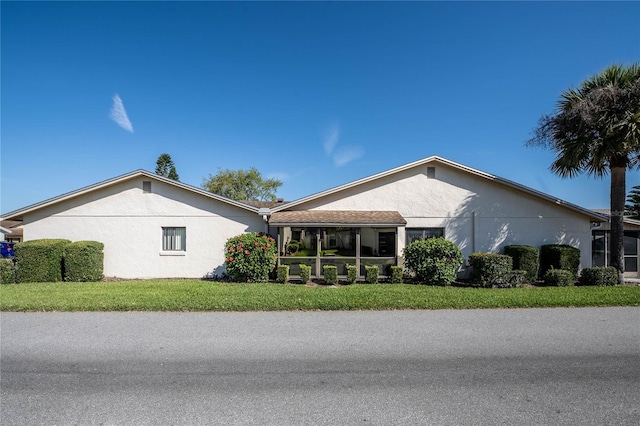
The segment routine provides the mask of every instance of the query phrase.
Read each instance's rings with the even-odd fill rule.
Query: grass
[[[335,287],[308,287],[303,285],[281,284],[239,284],[210,282],[198,280],[136,280],[132,281],[87,283],[31,283],[0,286],[0,310],[5,311],[275,311],[298,310],[373,310],[428,309],[517,308],[546,307],[640,306],[640,286],[590,287],[558,287],[503,289],[490,289],[428,286],[399,284],[359,284]]]

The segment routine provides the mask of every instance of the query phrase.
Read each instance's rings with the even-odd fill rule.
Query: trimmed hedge
[[[289,265],[281,265],[277,267],[277,281],[283,283],[287,283],[289,280]]]
[[[403,282],[403,267],[399,266],[391,266],[390,271],[391,269],[391,283],[396,284],[402,284]]]
[[[365,278],[365,282],[369,284],[377,284],[378,282],[379,274],[380,270],[378,266],[376,265],[365,265],[365,269],[366,273]]]
[[[557,287],[566,286],[573,286],[575,282],[574,276],[572,272],[567,270],[557,269],[550,269],[545,273],[544,278],[544,284],[547,286],[559,286]]]
[[[63,261],[65,249],[72,241],[64,239],[42,239],[40,240],[34,240],[18,243],[14,246],[15,256],[17,263],[16,280],[18,283],[31,282],[56,282],[63,281],[64,276],[63,269]]]
[[[13,259],[4,258],[0,258],[0,284],[16,284],[16,271]]]
[[[513,259],[512,269],[517,270],[521,270],[526,271],[526,280],[532,282],[536,280],[538,276],[539,264],[539,250],[535,247],[524,245],[513,245],[504,247],[504,253]]]
[[[469,257],[469,262],[472,268],[471,281],[483,287],[509,287],[512,276],[512,266],[513,260],[510,256],[490,253],[472,253]]]
[[[589,268],[583,268],[579,279],[577,285],[586,286],[614,286],[618,284],[618,273],[616,267],[591,267]]]
[[[580,259],[580,249],[567,245],[557,245],[545,245],[541,246],[540,257],[540,274],[543,278],[549,270],[554,269],[566,270],[571,272],[574,278],[578,278],[578,274]]]
[[[442,237],[416,240],[406,246],[403,250],[404,263],[407,269],[415,274],[417,280],[424,283],[434,285],[449,285],[455,280],[458,270],[462,263],[463,259],[461,251],[453,242],[446,240]]]
[[[334,265],[324,265],[323,268],[324,279],[327,284],[331,284],[334,285],[338,284],[338,280],[337,267]]]
[[[312,267],[308,265],[304,264],[300,264],[299,266],[300,270],[300,276],[301,280],[303,283],[307,283],[311,281],[311,275]]]
[[[64,280],[76,282],[91,282],[99,281],[104,277],[103,273],[104,267],[104,244],[94,241],[78,241],[67,245],[64,252]]]
[[[352,284],[356,283],[358,276],[358,271],[356,266],[354,265],[346,264],[347,278],[347,283]]]

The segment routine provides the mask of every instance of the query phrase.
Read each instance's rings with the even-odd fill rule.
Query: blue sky
[[[278,196],[292,200],[433,155],[437,155],[506,178],[588,208],[608,208],[609,180],[586,177],[559,179],[549,171],[553,153],[523,146],[542,114],[553,112],[560,93],[612,64],[640,60],[640,2],[180,2],[1,2],[1,212],[7,212],[141,168],[153,171],[157,157],[164,152],[171,154],[182,182],[197,186],[218,168],[243,169],[255,166],[266,176],[284,180]],[[627,174],[627,189],[640,184],[639,171]]]

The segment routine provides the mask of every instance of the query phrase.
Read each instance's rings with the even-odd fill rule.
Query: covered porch
[[[342,277],[346,276],[346,264],[356,265],[361,277],[365,276],[365,265],[377,265],[381,276],[388,275],[389,267],[398,264],[398,228],[406,226],[406,220],[396,211],[301,210],[303,211],[285,211],[273,213],[269,219],[269,225],[272,235],[277,235],[278,251],[278,265],[289,265],[292,277],[300,274],[300,264],[310,265],[313,278],[321,278],[325,264],[337,266],[338,275]]]

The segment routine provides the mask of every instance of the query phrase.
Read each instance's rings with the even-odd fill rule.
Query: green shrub
[[[277,269],[277,281],[283,283],[287,283],[289,280],[289,265],[279,265]]]
[[[312,267],[308,265],[304,264],[299,264],[300,270],[300,277],[302,282],[307,283],[311,281],[311,275]]]
[[[511,272],[511,276],[509,280],[509,284],[508,287],[519,287],[528,282],[530,282],[528,278],[529,274],[528,276],[529,271],[521,270],[514,270]]]
[[[43,239],[39,240],[34,240],[18,243],[14,246],[15,256],[17,262],[16,281],[20,283],[31,282],[56,282],[63,281],[64,274],[63,269],[64,252],[67,245],[71,243],[69,240],[61,239]]]
[[[14,284],[16,281],[16,271],[13,259],[4,258],[0,258],[0,284]]]
[[[404,263],[408,270],[414,273],[418,281],[428,284],[437,285],[450,285],[455,279],[459,268],[463,260],[461,250],[453,243],[441,237],[416,240],[409,244],[403,249]]]
[[[575,280],[572,271],[563,270],[559,269],[550,269],[545,273],[544,278],[544,284],[547,286],[556,286],[561,287],[566,286],[570,286],[574,285]]]
[[[336,285],[338,282],[337,267],[334,265],[324,265],[323,267],[324,281],[328,284]]]
[[[299,242],[295,240],[291,240],[287,245],[287,253],[292,254],[296,253],[300,248],[300,246]]]
[[[64,261],[64,280],[75,282],[92,282],[99,281],[103,278],[104,260],[104,253],[103,255],[104,244],[94,241],[78,241],[67,245],[65,248]]]
[[[504,247],[504,253],[513,259],[512,269],[517,270],[522,270],[526,271],[526,275],[525,279],[531,282],[537,280],[539,267],[539,250],[535,247],[524,245],[513,245]]]
[[[358,271],[356,266],[354,265],[346,264],[347,276],[347,283],[352,284],[356,283],[358,276]]]
[[[502,287],[509,286],[512,275],[512,259],[510,256],[490,253],[472,253],[469,257],[469,263],[472,268],[471,281],[483,287]]]
[[[545,276],[547,271],[551,269],[558,269],[570,271],[575,279],[576,277],[577,279],[580,260],[580,249],[567,245],[542,245],[540,253],[540,273],[543,278]]]
[[[400,266],[391,266],[391,283],[398,284],[402,284],[403,282],[403,268]]]
[[[616,267],[592,267],[588,268],[583,268],[581,271],[580,278],[577,284],[584,286],[613,286],[618,284],[618,273]]]
[[[376,265],[365,265],[365,282],[369,284],[377,284],[378,282],[379,274],[380,270],[378,266]]]
[[[236,282],[268,282],[269,274],[274,268],[277,260],[277,251],[275,240],[270,236],[260,233],[245,233],[228,239],[225,245],[225,267],[228,275]]]

